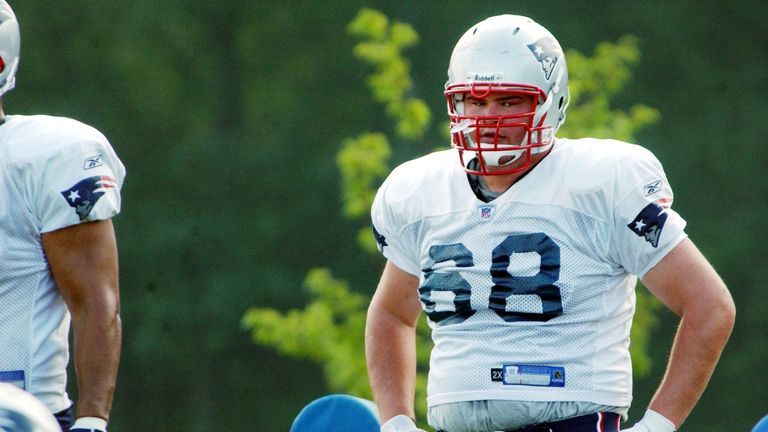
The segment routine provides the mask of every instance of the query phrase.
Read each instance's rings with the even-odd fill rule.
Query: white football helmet
[[[39,400],[29,393],[13,385],[6,383],[0,383],[0,432],[61,432],[61,428],[55,418],[43,404]]]
[[[555,132],[563,124],[569,100],[568,73],[564,54],[558,42],[549,31],[528,17],[512,15],[502,15],[489,18],[473,26],[460,38],[453,51],[448,70],[448,80],[445,87],[451,130],[452,146],[458,150],[462,165],[467,172],[478,175],[507,174],[526,170],[531,162],[531,155],[548,151],[554,141]],[[529,112],[513,115],[491,116],[465,116],[464,101],[467,97],[482,99],[492,92],[528,95],[534,95],[536,102]],[[500,128],[523,128],[526,133],[520,144],[499,144],[498,139]],[[496,136],[493,143],[481,142],[481,137]],[[466,165],[475,156],[478,160],[475,169]],[[503,167],[492,172],[487,170],[488,166]]]
[[[4,0],[0,0],[0,97],[15,86],[15,76],[18,66],[20,54],[20,34],[18,22],[14,13],[8,3]]]

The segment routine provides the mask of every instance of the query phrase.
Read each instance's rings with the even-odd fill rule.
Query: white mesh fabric
[[[474,267],[468,268],[445,266],[438,271],[449,273],[459,271],[471,287],[471,304],[474,314],[461,323],[446,325],[430,322],[436,346],[431,355],[430,403],[454,402],[454,397],[466,391],[481,392],[484,399],[559,400],[595,400],[594,368],[607,361],[622,362],[622,356],[610,359],[605,352],[597,352],[597,341],[605,332],[605,325],[620,326],[628,331],[629,325],[622,325],[631,311],[630,304],[619,304],[618,310],[606,310],[607,297],[628,297],[627,290],[634,287],[634,278],[625,274],[618,268],[602,261],[593,251],[588,254],[570,245],[595,243],[591,234],[598,230],[598,223],[579,213],[554,206],[537,206],[521,203],[506,206],[499,202],[491,221],[478,224],[476,211],[426,219],[423,225],[431,231],[422,239],[425,244],[464,244],[473,254]],[[564,314],[545,322],[522,321],[506,323],[495,311],[488,308],[493,284],[489,272],[492,265],[492,252],[507,236],[543,232],[560,246],[560,263],[558,285]],[[490,379],[491,368],[500,368],[505,364],[528,364],[566,367],[566,389],[560,389],[502,386]],[[532,277],[539,273],[542,259],[537,252],[512,253],[506,270],[513,276]],[[537,294],[509,295],[505,310],[537,314],[543,313],[542,300]],[[454,310],[452,292],[440,292],[438,296],[431,296],[430,300],[438,302],[436,310]],[[626,392],[630,380],[629,370],[624,368],[616,379]],[[600,400],[603,404],[616,401]],[[623,390],[621,386],[610,392]]]
[[[0,157],[0,348],[13,347],[15,349],[3,349],[0,358],[0,372],[25,371],[28,375],[31,358],[32,327],[28,324],[31,320],[40,271],[44,271],[44,263],[40,248],[21,240],[35,234],[28,216],[24,212],[24,207],[16,204],[22,202],[19,192],[11,178],[15,170],[11,168]],[[14,384],[27,384],[15,382]]]
[[[533,170],[500,197],[487,204],[475,198],[453,151],[441,152],[404,164],[393,172],[378,193],[372,210],[373,224],[384,240],[383,254],[405,270],[419,269],[421,304],[430,318],[435,344],[431,359],[427,401],[431,405],[469,400],[584,401],[615,406],[628,406],[631,398],[631,367],[628,349],[636,276],[626,269],[647,269],[684,238],[684,221],[670,209],[657,246],[626,227],[647,204],[662,198],[671,205],[671,191],[668,187],[657,195],[644,195],[644,185],[655,178],[666,182],[662,169],[650,152],[624,142],[588,140],[559,140],[550,154]],[[506,365],[538,365],[565,368],[564,387],[507,385],[491,379],[491,370]]]

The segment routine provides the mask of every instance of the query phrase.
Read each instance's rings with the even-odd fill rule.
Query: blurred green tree
[[[308,272],[304,284],[313,299],[303,310],[293,310],[283,313],[270,308],[250,308],[240,321],[244,329],[250,331],[256,343],[272,347],[286,355],[315,361],[323,367],[329,390],[367,398],[372,397],[367,378],[364,350],[364,333],[366,310],[369,299],[351,289],[346,281],[336,279],[328,268],[314,268]],[[625,85],[631,76],[631,66],[637,63],[640,54],[635,37],[625,36],[616,43],[600,42],[591,58],[571,49],[567,54],[569,63],[571,102],[568,113],[569,120],[558,135],[565,137],[607,137],[631,141],[635,132],[659,119],[658,110],[642,105],[634,105],[627,111],[612,109],[610,101]],[[408,24],[392,22],[378,10],[362,9],[347,27],[348,33],[362,40],[354,48],[354,55],[374,68],[366,81],[374,100],[384,105],[387,114],[395,124],[397,138],[412,141],[421,138],[430,124],[431,114],[425,102],[409,96],[412,85],[410,66],[402,51],[418,42],[418,33]],[[387,136],[382,133],[366,132],[356,137],[344,140],[336,160],[341,174],[343,211],[346,217],[367,222],[368,214],[377,186],[388,173],[392,150]],[[638,290],[638,306],[632,330],[632,359],[636,375],[645,375],[652,367],[647,344],[651,330],[659,323],[654,311],[659,304],[643,290]],[[417,416],[426,418],[426,377],[431,341],[426,320],[420,319],[417,329],[417,345],[418,371],[415,400]],[[365,252],[376,253],[375,241],[368,228],[361,228],[358,238],[359,245]],[[446,140],[448,127],[444,127]]]

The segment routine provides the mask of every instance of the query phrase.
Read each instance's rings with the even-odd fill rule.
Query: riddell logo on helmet
[[[499,72],[494,73],[468,73],[467,80],[471,82],[499,82],[503,81],[503,74]]]

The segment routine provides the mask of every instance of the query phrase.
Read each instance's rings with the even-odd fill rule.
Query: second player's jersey
[[[430,324],[435,345],[431,355],[428,388],[428,405],[471,400],[584,401],[619,407],[630,405],[632,388],[629,335],[635,305],[634,288],[638,280],[685,237],[683,220],[670,207],[673,195],[660,164],[650,152],[638,146],[616,141],[587,139],[559,140],[544,160],[497,199],[487,203],[476,198],[453,150],[434,153],[404,164],[394,170],[378,192],[371,212],[375,233],[384,255],[401,269],[420,278],[419,297]]]
[[[52,412],[59,412],[71,404],[66,393],[66,372],[68,357],[69,314],[52,278],[42,247],[42,234],[83,222],[110,218],[120,211],[120,189],[126,171],[105,137],[94,128],[73,120],[58,117],[12,115],[0,127],[0,382],[9,382],[25,389],[43,401]]]

